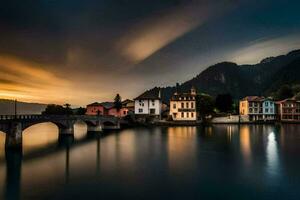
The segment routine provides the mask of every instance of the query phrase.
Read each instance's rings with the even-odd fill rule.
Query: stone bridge
[[[78,121],[82,121],[86,123],[88,132],[99,132],[105,130],[120,129],[120,119],[112,116],[99,116],[77,115],[0,115],[0,131],[6,133],[6,137],[5,146],[7,148],[22,148],[22,135],[24,130],[29,127],[36,124],[40,123],[49,122],[53,123],[58,126],[60,136],[74,136],[74,124]]]

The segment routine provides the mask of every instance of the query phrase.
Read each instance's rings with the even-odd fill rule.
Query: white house
[[[135,103],[135,107],[134,111],[135,115],[143,116],[153,116],[160,117],[161,113],[162,105],[160,90],[161,89],[154,89],[145,92],[139,96],[134,99]]]

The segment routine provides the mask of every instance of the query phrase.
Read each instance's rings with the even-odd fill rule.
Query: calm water
[[[176,127],[136,128],[103,134],[99,137],[86,134],[86,128],[84,124],[76,124],[75,141],[71,144],[67,139],[59,140],[57,128],[52,124],[46,123],[33,126],[25,131],[23,138],[23,155],[10,153],[5,157],[4,145],[5,135],[1,132],[0,137],[0,194],[1,199],[8,196],[25,199],[73,199],[98,197],[104,199],[175,199],[300,199],[300,125],[286,125],[282,126],[262,125],[219,125],[208,127]]]

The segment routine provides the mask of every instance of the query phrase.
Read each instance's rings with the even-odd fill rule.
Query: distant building
[[[284,122],[300,122],[300,101],[299,101],[294,98],[289,98],[291,99],[286,99],[282,101],[278,101],[277,103],[278,107],[278,115],[280,120]]]
[[[162,103],[161,98],[160,89],[154,89],[145,92],[139,96],[134,99],[135,102],[134,107],[134,114],[138,116],[149,116],[160,117],[162,108]]]
[[[133,101],[129,100],[126,100],[122,102],[122,108],[118,110],[114,105],[114,102],[105,102],[99,103],[97,102],[87,105],[87,108],[86,115],[103,115],[108,116],[123,117],[129,114],[130,110],[133,111]]]
[[[104,115],[105,109],[103,105],[100,103],[97,102],[87,105],[86,110],[86,115]]]
[[[272,99],[263,97],[255,96],[250,96],[243,98],[240,102],[240,114],[243,118],[247,118],[247,120],[252,121],[271,121],[276,119],[276,110],[275,103]]]
[[[174,121],[195,121],[197,120],[196,103],[196,91],[194,87],[193,86],[189,93],[183,93],[175,92],[170,101],[170,115]]]

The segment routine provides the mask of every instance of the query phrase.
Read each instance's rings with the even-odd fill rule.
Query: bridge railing
[[[89,115],[44,115],[32,114],[30,115],[0,115],[0,121],[11,120],[34,120],[32,119],[39,120],[58,119],[83,119],[81,120],[88,119],[116,119],[116,117],[112,116],[105,116],[99,115],[101,116],[93,115],[95,116]]]

